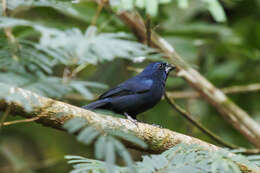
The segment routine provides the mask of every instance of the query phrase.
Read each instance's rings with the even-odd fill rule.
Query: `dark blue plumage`
[[[136,76],[131,78],[120,84],[116,87],[111,89],[100,96],[98,100],[82,107],[89,110],[98,109],[104,109],[111,110],[117,113],[124,114],[127,118],[132,119],[130,118],[136,119],[136,115],[145,111],[151,108],[157,104],[160,100],[164,92],[166,79],[169,73],[174,67],[167,63],[159,62],[155,62],[148,65],[141,73]]]

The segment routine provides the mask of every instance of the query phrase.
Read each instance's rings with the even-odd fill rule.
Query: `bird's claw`
[[[126,113],[125,114],[126,118],[136,125],[137,127],[138,125],[138,121],[137,120],[132,118],[131,116]]]
[[[150,124],[155,127],[162,128],[162,126],[155,124]]]

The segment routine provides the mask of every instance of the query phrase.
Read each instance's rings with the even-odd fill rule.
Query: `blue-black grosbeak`
[[[175,67],[167,63],[161,62],[153,62],[148,65],[141,73],[136,76],[129,79],[115,87],[109,90],[100,96],[97,101],[91,103],[82,107],[89,110],[98,109],[102,109],[111,110],[115,112],[120,114],[124,114],[127,118],[133,121],[136,121],[136,115],[145,111],[153,107],[159,102],[161,98],[164,93],[165,87],[165,83],[167,79],[169,72],[175,68]]]

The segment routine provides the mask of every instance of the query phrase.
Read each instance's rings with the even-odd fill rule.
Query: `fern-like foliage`
[[[84,20],[78,11],[74,9],[72,4],[75,3],[79,3],[82,1],[78,0],[74,0],[76,1],[70,0],[8,0],[7,6],[8,4],[8,9],[13,10],[20,8],[21,9],[35,7],[50,7],[55,9],[62,13],[79,18]],[[132,10],[136,7],[140,9],[145,9],[146,13],[152,16],[156,16],[158,13],[160,3],[161,4],[166,4],[171,2],[173,0],[148,0],[150,1],[144,0],[109,0],[109,3],[112,8],[117,11],[124,10]],[[203,7],[209,11],[216,21],[221,22],[225,21],[226,19],[225,13],[221,5],[218,0],[198,0],[197,4],[198,3],[200,3]],[[189,0],[177,0],[178,7],[183,8],[188,8],[189,6]],[[1,9],[0,7],[0,13],[1,11],[2,7]]]
[[[8,10],[20,10],[35,7],[50,7],[55,9],[63,13],[70,14],[70,15],[79,16],[79,15],[78,11],[73,8],[70,0],[8,0],[6,5]],[[2,15],[2,4],[0,4],[0,11]],[[65,9],[67,10],[64,10]]]
[[[259,167],[260,167],[260,155],[250,155],[252,156],[248,156],[247,159],[251,162],[252,162]]]
[[[253,170],[259,170],[260,156],[252,156],[246,157],[232,151],[223,149],[214,152],[206,150],[202,146],[194,145],[180,144],[158,155],[143,156],[143,161],[134,163],[125,147],[118,139],[126,141],[142,147],[146,147],[145,143],[135,136],[128,132],[123,132],[119,130],[112,130],[108,129],[104,130],[100,130],[98,127],[88,126],[87,120],[83,118],[78,117],[70,120],[65,123],[64,127],[71,133],[77,134],[77,139],[87,145],[94,143],[95,149],[95,155],[97,159],[107,161],[105,162],[99,161],[77,156],[66,156],[65,158],[70,160],[67,162],[73,164],[73,171],[70,173],[91,173],[91,171],[102,173],[109,172],[128,173],[132,172],[145,173],[191,173],[205,173],[242,173],[239,166],[243,165]],[[127,165],[127,167],[123,167],[115,166],[116,155],[120,155]]]
[[[109,0],[110,4],[114,9],[118,11],[123,10],[133,10],[134,6],[135,7],[142,9],[145,9],[146,13],[152,16],[156,16],[158,13],[159,5],[162,4],[166,4],[171,2],[171,0],[148,0],[150,1],[144,0]],[[209,11],[216,21],[221,22],[225,21],[226,20],[226,16],[224,11],[218,0],[198,0],[197,4],[198,3],[200,3],[202,6],[203,7]],[[177,0],[178,6],[178,7],[183,8],[187,8],[189,5],[189,1],[187,0]]]
[[[214,152],[208,151],[201,147],[196,145],[179,144],[174,147],[168,150],[163,153],[158,155],[144,156],[142,162],[136,162],[134,166],[135,170],[139,173],[242,173],[238,165],[245,165],[253,170],[259,170],[255,162],[249,161],[250,159],[245,157],[245,156],[234,154],[230,151],[226,150],[221,150]],[[105,163],[100,161],[96,161],[82,157],[76,156],[67,156],[66,159],[69,159],[68,163],[73,164],[73,171],[70,173],[83,173],[85,170],[85,173],[90,173],[89,169],[95,167],[95,171],[102,173],[106,173],[106,167]],[[129,173],[132,171],[124,167],[115,167],[115,172],[122,173]],[[250,158],[260,161],[260,159],[258,155]]]
[[[155,51],[137,42],[129,35],[125,33],[99,33],[96,27],[90,26],[83,32],[78,28],[74,28],[63,30],[42,25],[36,22],[21,19],[4,17],[0,17],[0,29],[9,28],[13,28],[14,31],[19,30],[19,32],[12,32],[16,42],[11,42],[5,37],[1,37],[0,48],[0,82],[14,86],[25,88],[43,95],[53,97],[60,97],[72,92],[77,92],[87,99],[93,99],[93,95],[88,88],[94,87],[97,88],[106,88],[101,84],[93,82],[86,82],[80,81],[74,78],[65,78],[60,75],[55,74],[55,67],[62,65],[68,67],[72,66],[76,68],[79,66],[87,66],[87,64],[96,64],[101,62],[114,60],[116,58],[123,58],[135,61],[146,59],[144,57],[153,58]],[[62,1],[60,0],[10,0],[6,3],[9,12],[36,7],[51,7],[61,13],[82,19],[82,16],[73,5],[71,1],[67,0]],[[149,14],[154,15],[157,13],[159,3],[167,3],[171,1],[167,0],[154,0],[150,2],[141,0],[135,1],[132,0],[122,1],[109,0],[110,4],[118,10],[123,9],[131,10],[135,6],[141,8],[145,8]]]
[[[53,76],[53,70],[55,65],[70,62],[64,58],[58,57],[57,52],[42,48],[39,44],[30,41],[24,40],[18,41],[19,47],[19,49],[14,54],[13,51],[8,48],[8,44],[6,40],[3,40],[2,45],[0,45],[0,82],[14,86],[19,87],[25,88],[43,95],[54,97],[60,97],[70,92],[78,92],[86,98],[92,100],[93,96],[87,87],[105,88],[106,86],[95,82],[91,82],[74,80],[67,82],[62,78],[57,76]],[[14,46],[18,46],[18,45],[12,45]]]
[[[113,130],[109,129],[101,130],[98,127],[88,126],[88,122],[83,118],[77,117],[67,121],[64,125],[64,128],[68,130],[69,133],[77,133],[77,140],[87,145],[94,143],[95,147],[95,158],[106,161],[106,163],[98,162],[94,162],[98,164],[91,168],[82,167],[82,165],[77,165],[77,170],[74,172],[83,172],[89,170],[95,171],[95,167],[98,171],[101,165],[104,166],[104,170],[108,171],[110,173],[115,173],[119,167],[115,167],[116,157],[117,155],[121,157],[124,161],[128,167],[126,170],[130,170],[133,172],[137,172],[133,166],[133,162],[130,155],[128,151],[125,147],[119,140],[120,139],[131,143],[146,149],[147,145],[143,141],[129,132],[124,132],[117,130]],[[67,158],[75,158],[80,160],[82,157],[67,156]],[[90,163],[95,163],[88,159],[87,159],[83,162]]]
[[[132,60],[147,56],[155,51],[133,40],[131,36],[124,33],[98,33],[96,27],[90,27],[83,33],[78,28],[74,28],[66,30],[62,30],[45,26],[34,22],[15,18],[0,17],[0,29],[9,28],[13,28],[14,29],[23,27],[24,34],[21,37],[17,36],[14,43],[10,42],[7,38],[2,38],[0,45],[0,82],[14,86],[25,88],[43,95],[53,97],[61,97],[68,93],[77,92],[87,99],[93,99],[93,95],[88,88],[105,88],[106,86],[99,83],[86,81],[81,81],[74,78],[68,78],[55,75],[55,67],[62,65],[68,67],[72,66],[77,68],[83,66],[85,67],[89,64],[96,64],[99,62],[110,61],[116,58],[124,58]]]
[[[154,50],[144,45],[132,40],[131,36],[127,34],[123,33],[97,33],[96,27],[90,26],[84,34],[78,28],[73,28],[65,31],[54,28],[50,28],[33,22],[19,19],[1,17],[0,20],[0,28],[8,27],[27,26],[31,27],[41,34],[39,43],[35,44],[35,48],[36,48],[50,55],[54,58],[60,63],[66,64],[75,63],[79,64],[84,63],[90,63],[95,64],[100,61],[108,60],[112,60],[118,57],[123,58],[132,59],[136,57],[145,56],[155,52]]]
[[[68,155],[64,157],[69,160],[68,163],[73,164],[73,169],[70,173],[106,173],[107,171],[107,165],[105,162],[96,160],[90,159],[84,157],[78,156]],[[124,173],[129,172],[129,169],[124,167],[115,166],[113,171],[115,171],[112,173]]]

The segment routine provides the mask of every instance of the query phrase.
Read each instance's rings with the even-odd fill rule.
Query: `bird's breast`
[[[160,83],[156,83],[150,88],[152,89],[148,92],[146,94],[144,98],[145,100],[145,102],[150,102],[151,104],[155,104],[159,101],[160,101],[161,98],[164,92],[164,84]]]

